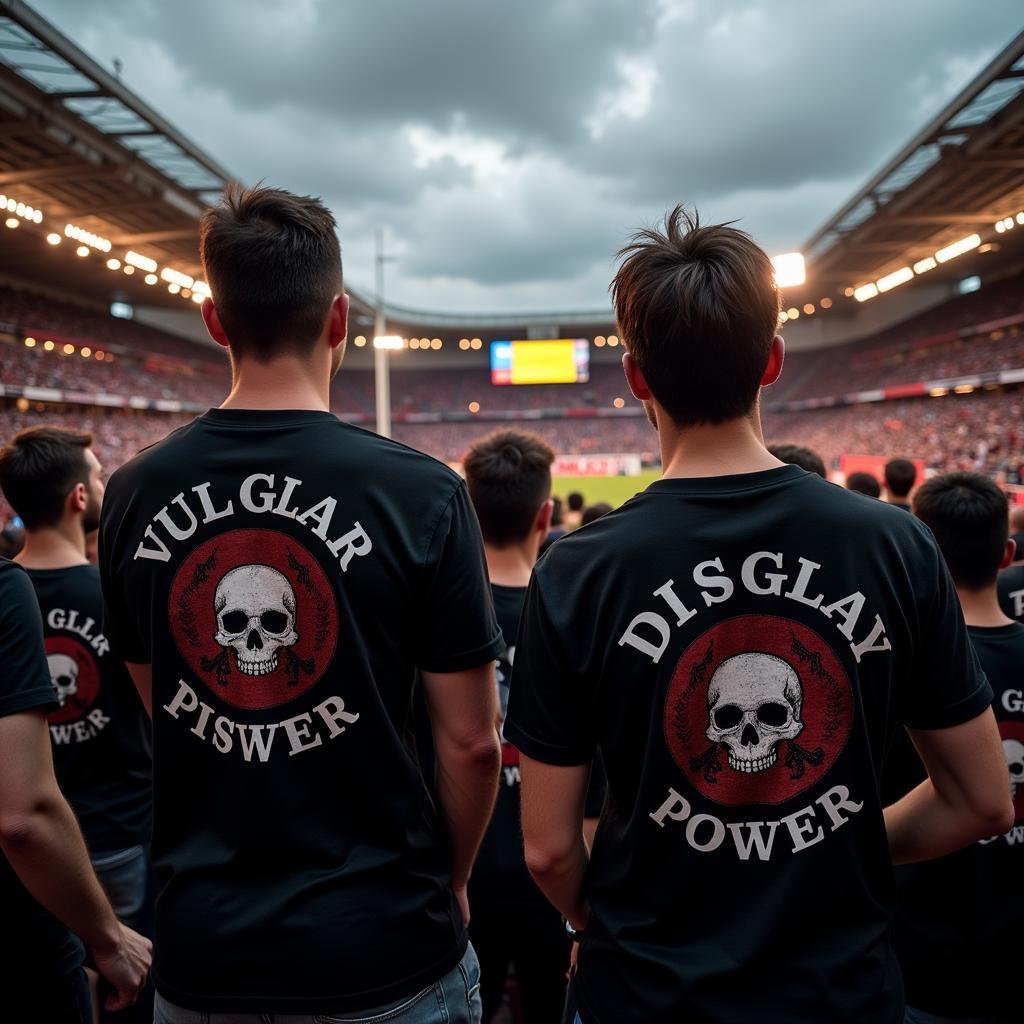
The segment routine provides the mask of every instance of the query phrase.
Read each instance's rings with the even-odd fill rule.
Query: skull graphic
[[[52,681],[57,690],[60,707],[64,707],[68,699],[77,693],[78,678],[80,669],[76,660],[67,654],[57,653],[46,656]]]
[[[300,638],[295,629],[296,603],[293,588],[285,576],[273,567],[262,564],[250,564],[235,568],[222,577],[215,591],[215,609],[218,628],[214,638],[220,646],[234,649],[238,670],[249,676],[262,676],[274,672],[278,666],[279,650],[293,646]]]
[[[779,657],[763,653],[745,653],[728,658],[717,668],[710,681],[707,694],[709,722],[706,734],[708,739],[727,748],[729,765],[735,770],[747,773],[765,771],[775,764],[778,744],[783,740],[793,740],[801,731],[802,688],[797,674],[791,666]]]
[[[1015,739],[1004,739],[1002,743],[1004,755],[1007,762],[1011,792],[1011,797],[1016,800],[1018,788],[1024,784],[1024,744]]]

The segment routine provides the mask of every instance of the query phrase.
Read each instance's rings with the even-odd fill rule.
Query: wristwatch
[[[578,943],[583,940],[585,933],[584,929],[577,930],[573,926],[565,917],[563,921],[566,933],[572,942]]]

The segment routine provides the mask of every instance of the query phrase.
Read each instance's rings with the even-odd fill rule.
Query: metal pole
[[[376,424],[378,434],[385,437],[391,437],[390,383],[389,376],[389,350],[374,347]],[[376,239],[376,295],[375,338],[383,336],[386,331],[386,322],[384,312],[384,273],[383,232],[378,228]]]

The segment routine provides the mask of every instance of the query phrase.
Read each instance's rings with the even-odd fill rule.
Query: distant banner
[[[576,456],[566,455],[558,456],[552,467],[552,473],[556,476],[636,476],[640,474],[642,467],[641,457],[636,454],[597,454]]]

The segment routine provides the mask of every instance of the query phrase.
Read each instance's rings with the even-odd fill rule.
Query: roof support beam
[[[42,182],[55,182],[67,180],[83,180],[108,177],[118,174],[122,169],[104,165],[99,166],[85,162],[80,161],[72,163],[61,163],[47,166],[0,172],[0,186],[15,183],[32,184]]]
[[[73,206],[46,206],[45,211],[53,216],[72,220],[92,216],[105,216],[109,214],[117,214],[151,210],[155,212],[165,213],[167,209],[158,195],[150,198],[127,198],[120,201],[100,201]]]
[[[198,225],[194,224],[186,227],[137,233],[128,233],[112,236],[110,240],[115,244],[128,246],[181,240],[194,239],[198,240]]]

